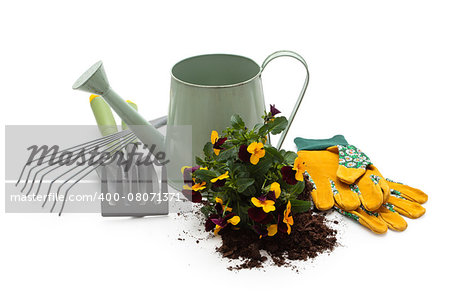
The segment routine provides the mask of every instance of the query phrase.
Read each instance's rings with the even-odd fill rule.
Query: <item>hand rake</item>
[[[21,188],[21,192],[25,192],[27,196],[31,194],[38,195],[40,191],[45,178],[54,174],[59,174],[50,183],[46,192],[42,206],[45,207],[48,201],[50,193],[56,189],[56,196],[63,195],[59,211],[59,216],[63,212],[67,197],[71,189],[83,179],[94,171],[101,171],[102,181],[108,182],[108,175],[113,174],[108,172],[108,168],[103,168],[107,162],[104,158],[110,154],[118,153],[126,149],[131,144],[135,143],[137,138],[135,134],[128,129],[115,133],[74,146],[63,149],[35,159],[27,162],[23,167],[15,186],[22,184]],[[71,153],[75,160],[67,170],[61,170],[63,167],[55,157],[67,152]],[[105,215],[118,215],[137,216],[148,215],[148,213],[144,214],[142,210],[128,213],[120,213],[114,211],[105,211]],[[154,127],[158,128],[167,124],[167,116],[150,121]],[[154,176],[156,174],[151,171],[146,170],[142,174],[144,181],[149,181],[156,182]],[[167,192],[166,170],[162,167],[162,181],[161,192]],[[84,155],[91,155],[90,163],[83,162]],[[50,213],[54,211],[59,201],[54,201],[50,209]],[[119,177],[119,170],[113,178],[117,179],[126,177]],[[58,187],[54,187],[59,181],[63,181]],[[37,186],[36,190],[33,192],[35,186]],[[107,191],[112,191],[109,187]],[[150,214],[160,214],[158,212]]]

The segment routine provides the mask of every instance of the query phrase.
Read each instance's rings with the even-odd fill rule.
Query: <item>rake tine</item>
[[[75,151],[80,151],[80,153],[84,150],[92,150],[100,148],[107,144],[111,143],[111,140],[115,141],[123,138],[125,137],[121,136],[117,138],[117,137],[106,139],[105,141],[101,141],[97,144],[90,146],[86,148],[81,148]],[[36,172],[32,181],[31,182],[31,186],[28,191],[26,195],[28,195],[31,191],[37,176],[37,174],[46,169],[58,163],[57,161],[44,167]],[[21,191],[22,192],[23,192],[29,181],[30,180],[28,180],[30,176],[32,171],[36,168],[40,166],[41,165],[36,165],[31,168],[28,172],[27,177],[24,183],[24,185]],[[128,133],[124,135],[126,137],[130,135],[135,135],[132,133]],[[44,163],[51,162],[51,158],[48,160],[42,162]],[[57,168],[62,167],[60,164],[58,167],[51,170],[53,170],[57,169]],[[64,150],[56,152],[59,153],[63,151],[67,151],[68,150]]]
[[[74,166],[74,167],[65,172],[61,174],[53,180],[51,182],[48,190],[47,195],[42,205],[43,208],[46,204],[48,200],[48,198],[50,194],[51,189],[54,183],[60,178],[69,173],[77,168],[79,168],[79,166]],[[112,145],[104,151],[102,153],[108,152],[106,151],[118,144],[120,145],[121,144],[121,140],[117,140],[113,142],[114,144]],[[132,137],[127,138],[126,142],[130,141],[130,140],[134,139],[134,135],[130,136]],[[96,162],[91,165],[89,165],[85,168],[91,167],[100,160],[97,160]],[[69,179],[73,178],[73,176],[69,178]],[[63,183],[64,185],[67,181]]]
[[[100,166],[105,161],[101,161],[100,157],[95,163],[99,162],[98,163],[94,168],[85,174],[80,178],[76,180],[73,184],[69,186],[68,191],[67,189],[63,199],[63,203],[59,213],[60,216],[65,205],[67,195],[69,190],[78,182]],[[57,195],[59,195],[61,190],[63,186],[73,178],[87,169],[93,166],[88,166],[79,171],[69,178],[63,183],[60,186],[57,191]],[[126,140],[122,142],[119,146],[112,150],[117,152],[121,150],[126,147],[128,143],[134,139],[134,137],[131,137]],[[50,211],[52,213],[56,205],[56,201],[55,201]]]
[[[57,153],[70,150],[74,148],[81,148],[85,145],[97,142],[103,140],[112,138],[118,135],[119,136],[125,133],[130,132],[130,130],[126,130],[124,131],[120,131],[120,132],[93,140],[74,146],[60,150]],[[42,158],[38,158],[33,160],[26,163],[23,167],[20,174],[18,179],[15,185],[17,186],[21,180],[25,170],[27,166],[32,165],[30,164],[40,159]],[[52,155],[54,154],[48,154],[43,157],[47,157]]]
[[[50,170],[43,174],[39,182],[38,188],[37,188],[36,193],[37,195],[39,191],[44,178],[44,177],[53,171],[61,167],[62,166],[56,166],[56,167]],[[128,134],[130,133],[126,134],[124,138],[125,138],[131,134]],[[40,170],[41,171],[36,172],[36,174],[45,169],[44,167],[44,169]],[[106,142],[104,143],[110,143],[109,140]],[[49,167],[51,166],[47,166],[46,168]],[[116,141],[118,141],[117,139]]]

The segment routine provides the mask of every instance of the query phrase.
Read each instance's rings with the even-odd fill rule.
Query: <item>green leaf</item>
[[[241,163],[237,163],[230,165],[230,168],[232,173],[234,177],[238,178],[249,177],[250,174],[246,165]]]
[[[203,166],[205,165],[205,161],[199,157],[197,156],[196,155],[195,162],[196,160],[196,165]]]
[[[275,135],[281,133],[286,127],[288,123],[287,119],[284,117],[276,117],[273,122],[269,122],[269,132]]]
[[[248,213],[248,209],[251,207],[242,203],[244,202],[239,201],[238,203],[240,203],[237,207],[236,212],[239,216],[241,220],[238,226],[242,228],[243,227],[249,227],[249,224],[251,224],[251,220],[249,218]]]
[[[237,189],[238,192],[241,193],[243,192],[256,181],[255,180],[254,178],[239,178],[236,183]]]
[[[213,153],[213,146],[211,142],[207,142],[209,143],[206,143],[203,149],[203,154],[204,152],[205,157],[210,158],[208,157],[212,157]]]
[[[241,118],[238,114],[233,114],[231,117],[231,126],[236,129],[241,129],[245,128],[245,124]]]
[[[276,160],[278,163],[282,163],[284,161],[284,157],[283,157],[282,153],[275,148],[271,146],[267,146],[269,147],[265,147],[266,154],[266,156],[268,152],[273,158],[275,162]]]
[[[217,158],[218,161],[227,161],[231,159],[234,159],[237,155],[237,151],[235,147],[225,150],[221,150]]]
[[[289,165],[293,165],[295,160],[297,157],[297,153],[291,151],[287,151],[281,150],[281,153],[284,158],[284,163],[285,163]]]
[[[254,185],[249,186],[244,192],[242,192],[243,195],[248,196],[252,196],[256,195],[256,189]]]
[[[266,136],[268,132],[269,128],[269,125],[267,124],[265,124],[261,126],[258,131],[258,135],[261,136]]]
[[[296,199],[297,200],[291,200],[291,211],[294,213],[299,213],[308,211],[311,207],[311,202],[309,201],[300,200]]]
[[[298,195],[302,192],[303,192],[305,185],[304,181],[299,181],[298,183],[297,181],[297,185],[296,183],[291,190],[291,194],[293,194],[297,196]]]
[[[274,158],[270,152],[266,152],[265,156],[262,158],[260,160],[256,165],[251,165],[249,168],[250,172],[254,175],[252,176],[257,176],[259,175],[264,176],[272,166]]]
[[[217,173],[210,170],[206,170],[198,169],[193,174],[196,179],[203,181],[208,182],[212,179],[220,175],[217,174]]]
[[[214,212],[214,208],[211,206],[204,206],[200,208],[200,211],[206,216],[204,217],[209,217],[210,214]]]
[[[256,132],[260,132],[259,131],[264,124],[262,123],[258,123],[254,126],[253,130]]]

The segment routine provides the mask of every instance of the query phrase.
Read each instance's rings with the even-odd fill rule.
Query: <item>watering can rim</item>
[[[244,85],[252,81],[261,76],[263,68],[251,58],[241,55],[225,53],[211,53],[205,54],[196,55],[183,59],[179,61],[172,67],[171,72],[171,78],[176,81],[187,86],[193,87],[206,88],[216,89],[227,88],[231,88]],[[258,67],[259,71],[252,77],[246,80],[232,84],[220,85],[206,85],[191,83],[180,79],[176,77],[173,73],[175,67],[180,64],[188,60],[200,57],[211,56],[217,56],[215,55],[231,56],[243,58],[249,61]]]

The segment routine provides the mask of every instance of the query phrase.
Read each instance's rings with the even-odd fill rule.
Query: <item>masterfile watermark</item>
[[[99,134],[98,126],[7,125],[5,129],[5,164],[6,168],[5,185],[5,212],[10,213],[22,212],[31,213],[64,212],[64,213],[83,212],[103,213],[104,209],[112,211],[121,207],[125,210],[129,208],[160,214],[169,207],[171,211],[178,212],[191,211],[192,205],[180,191],[183,180],[180,169],[185,165],[192,165],[192,149],[190,127],[170,128],[182,142],[182,149],[171,150],[174,155],[169,156],[164,148],[142,144],[130,130],[103,137]],[[184,159],[181,165],[178,152],[191,160]]]

